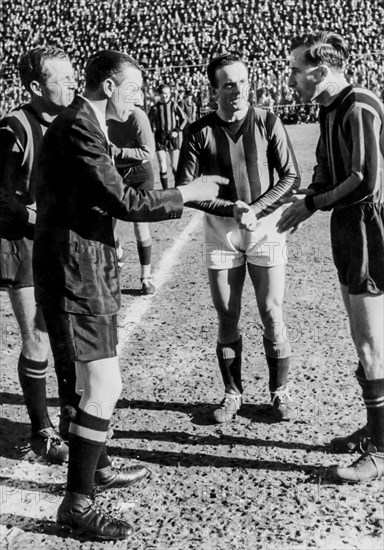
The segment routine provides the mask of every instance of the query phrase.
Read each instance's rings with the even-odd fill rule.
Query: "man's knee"
[[[116,373],[111,373],[106,370],[105,375],[101,376],[91,376],[89,383],[90,393],[96,401],[105,402],[103,403],[109,402],[112,406],[116,402],[120,395],[122,391],[122,381],[120,375]]]
[[[265,310],[260,313],[264,327],[266,337],[271,340],[280,342],[284,340],[286,336],[285,331],[285,327],[283,318],[283,314],[282,305],[275,303],[266,304]]]
[[[35,327],[31,327],[30,331],[25,329],[21,332],[22,342],[22,346],[23,354],[30,359],[37,361],[43,361],[47,359],[49,352],[50,347],[49,340],[47,332],[40,331]]]
[[[224,306],[215,306],[218,318],[220,324],[225,325],[237,325],[239,321],[240,315],[240,311],[236,308],[232,309]]]

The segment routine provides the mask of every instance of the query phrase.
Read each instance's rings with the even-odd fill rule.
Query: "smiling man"
[[[30,95],[30,101],[13,110],[0,122],[0,287],[8,291],[13,310],[21,332],[22,346],[18,361],[18,373],[24,399],[31,422],[31,447],[35,453],[51,462],[62,462],[67,460],[68,448],[52,426],[47,407],[46,394],[46,377],[49,349],[49,343],[42,311],[36,307],[32,267],[32,254],[36,211],[35,196],[36,190],[37,156],[44,134],[55,117],[72,102],[77,85],[72,64],[65,52],[55,47],[47,46],[33,49],[22,56],[19,66],[19,73],[24,88]],[[65,410],[76,403],[74,365],[70,358],[56,353],[58,340],[51,340],[58,383],[61,410],[60,433],[66,439],[68,425],[63,417]]]
[[[144,467],[117,473],[111,469],[105,445],[110,418],[122,388],[122,384],[117,354],[117,315],[120,305],[118,266],[113,231],[113,218],[129,221],[158,221],[180,218],[184,202],[195,199],[210,200],[215,197],[224,178],[207,176],[180,190],[152,191],[137,191],[132,188],[125,189],[123,180],[114,166],[111,148],[107,135],[106,117],[125,122],[134,109],[142,84],[141,70],[136,61],[125,53],[107,50],[92,55],[86,66],[84,97],[79,96],[52,124],[44,139],[40,161],[40,173],[37,192],[37,224],[34,254],[34,268],[37,302],[43,309],[56,315],[56,325],[75,354],[77,385],[81,398],[75,417],[70,425],[67,493],[58,510],[58,522],[89,538],[118,540],[126,538],[133,530],[127,522],[112,518],[95,507],[92,499],[95,492],[127,487],[149,475]]]
[[[216,352],[224,387],[224,399],[212,416],[220,424],[234,419],[242,404],[242,338],[239,325],[243,287],[247,270],[252,282],[263,327],[263,344],[269,371],[269,389],[271,394],[272,410],[277,420],[289,420],[294,413],[288,389],[288,376],[291,350],[284,327],[283,312],[286,255],[285,236],[277,233],[276,224],[282,214],[281,203],[300,184],[295,156],[283,125],[277,116],[270,112],[248,106],[249,84],[247,67],[240,55],[227,53],[214,58],[208,66],[208,79],[216,94],[218,106],[217,111],[204,117],[190,126],[183,142],[177,175],[177,185],[184,185],[203,173],[217,173],[229,179],[229,185],[222,189],[218,199],[212,202],[196,203],[190,205],[205,211],[205,235],[206,261],[212,299],[219,321]]]
[[[284,213],[279,223],[279,231],[295,229],[318,210],[331,210],[331,237],[333,256],[338,275],[342,296],[349,319],[351,334],[359,361],[355,376],[361,388],[367,412],[367,425],[348,435],[334,439],[331,443],[335,450],[341,452],[355,452],[364,451],[362,456],[348,468],[338,467],[334,472],[336,479],[347,482],[364,482],[384,477],[384,349],[383,344],[384,320],[384,105],[370,90],[349,85],[344,75],[348,59],[348,47],[343,37],[331,32],[298,36],[292,41],[290,86],[298,92],[304,102],[317,101],[320,105],[320,137],[316,152],[316,164],[312,181],[307,190],[303,190],[304,197],[293,197],[293,203]]]

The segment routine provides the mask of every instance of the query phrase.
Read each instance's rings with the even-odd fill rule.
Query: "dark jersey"
[[[38,115],[28,103],[12,111],[0,121],[0,219],[0,235],[5,238],[11,240],[19,239],[24,236],[31,238],[31,227],[28,221],[32,218],[28,207],[34,208],[35,198],[37,159],[43,136],[49,124]]]
[[[349,86],[342,90],[334,102],[328,107],[321,106],[319,116],[321,133],[316,152],[317,164],[314,171],[313,181],[310,187],[319,193],[316,197],[315,207],[326,210],[335,207],[344,207],[361,202],[384,203],[384,107],[380,100],[371,92],[365,89]]]
[[[231,216],[233,204],[237,199],[253,205],[258,218],[268,215],[282,205],[282,199],[290,195],[294,189],[299,187],[300,181],[298,168],[294,153],[285,129],[279,118],[271,112],[255,108],[249,108],[244,119],[236,123],[225,122],[215,113],[210,113],[190,126],[182,146],[176,178],[177,185],[187,184],[200,175],[218,175],[229,179],[229,184],[221,187],[219,198],[214,201],[194,202],[193,206],[215,215]]]

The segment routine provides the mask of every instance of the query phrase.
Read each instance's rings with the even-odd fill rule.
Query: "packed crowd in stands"
[[[384,51],[382,27],[384,19],[384,0],[218,0],[208,3],[204,0],[104,0],[2,0],[3,16],[0,21],[0,57],[2,61],[0,85],[0,116],[24,99],[16,75],[17,62],[23,52],[35,46],[49,43],[64,48],[74,63],[81,86],[84,63],[90,54],[100,49],[112,48],[126,51],[135,56],[146,70],[146,97],[148,105],[154,101],[158,84],[163,81],[172,87],[177,97],[182,97],[185,90],[192,90],[202,113],[211,107],[211,97],[205,74],[205,65],[212,55],[230,49],[240,50],[251,66],[250,103],[278,111],[286,122],[305,122],[315,120],[316,112],[314,106],[297,106],[287,83],[289,71],[288,59],[291,36],[310,30],[333,29],[347,38],[352,46],[348,77],[350,81],[360,85],[367,85],[382,98],[384,90]]]

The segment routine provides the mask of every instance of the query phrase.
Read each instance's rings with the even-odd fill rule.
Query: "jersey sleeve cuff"
[[[306,196],[304,200],[305,205],[308,210],[313,213],[317,210],[317,208],[314,203],[314,199],[315,195],[311,194]]]

